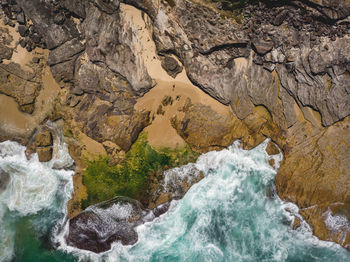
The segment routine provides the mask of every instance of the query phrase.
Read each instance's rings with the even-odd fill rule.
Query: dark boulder
[[[27,27],[23,25],[19,25],[18,27],[18,31],[21,36],[21,37],[25,37],[27,35],[28,31]]]
[[[69,233],[66,239],[68,244],[79,248],[92,251],[97,253],[106,251],[110,249],[113,242],[120,241],[124,245],[131,245],[137,242],[138,238],[137,234],[134,229],[134,227],[141,223],[141,219],[148,213],[142,206],[140,202],[126,197],[117,197],[111,200],[95,205],[91,206],[69,221]]]
[[[172,77],[175,78],[178,74],[182,72],[183,68],[177,61],[177,60],[172,57],[168,56],[166,56],[162,61],[161,66],[162,64],[163,69]]]

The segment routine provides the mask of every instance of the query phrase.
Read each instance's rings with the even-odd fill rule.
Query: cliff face
[[[48,118],[53,121],[62,118],[65,123],[65,133],[70,144],[70,151],[78,166],[77,174],[85,168],[81,157],[108,154],[118,163],[144,129],[148,132],[151,146],[172,146],[166,141],[175,140],[178,146],[186,143],[199,152],[225,147],[240,138],[245,148],[252,148],[268,137],[278,144],[284,153],[284,159],[276,178],[277,191],[282,199],[294,202],[300,207],[300,212],[320,238],[337,242],[350,249],[350,232],[345,228],[335,228],[327,222],[331,216],[346,216],[350,221],[350,171],[350,35],[350,2],[345,0],[327,1],[266,1],[255,4],[246,3],[241,11],[235,10],[221,2],[178,0],[169,1],[137,0],[112,1],[94,0],[60,1],[0,1],[2,19],[0,45],[0,99],[12,105],[18,104],[23,112],[17,110],[14,117],[8,118],[5,109],[0,112],[1,139],[18,139],[28,144],[36,129]],[[78,174],[75,178],[75,197],[77,205],[86,192],[79,182],[81,178]],[[48,87],[55,88],[45,94]],[[159,129],[164,130],[161,134],[155,132]],[[73,206],[70,213],[75,214]],[[163,140],[156,137],[165,136]]]

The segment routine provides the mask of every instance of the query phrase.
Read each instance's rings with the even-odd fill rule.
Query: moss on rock
[[[193,152],[189,146],[179,149],[174,149],[165,148],[158,150],[153,149],[148,143],[146,133],[141,133],[136,141],[132,146],[130,150],[126,155],[124,161],[118,165],[111,165],[109,157],[101,156],[94,160],[85,159],[87,168],[83,177],[83,184],[87,187],[88,198],[82,201],[82,207],[83,209],[90,205],[98,203],[112,198],[116,196],[124,196],[140,200],[147,198],[147,194],[150,181],[151,175],[173,167],[182,165],[196,160],[198,153]]]

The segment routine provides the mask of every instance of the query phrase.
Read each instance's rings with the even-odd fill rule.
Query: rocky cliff
[[[229,146],[235,139],[240,139],[245,148],[252,148],[269,136],[283,150],[284,158],[276,178],[276,187],[280,198],[296,203],[300,208],[300,213],[313,228],[315,235],[323,239],[337,242],[350,249],[350,233],[347,227],[333,227],[328,222],[330,217],[341,216],[350,220],[350,147],[350,2],[346,0],[326,1],[272,1],[136,0],[60,0],[1,0],[0,75],[0,139],[16,139],[29,146],[46,129],[41,127],[48,121],[63,120],[66,139],[70,146],[70,153],[76,161],[75,192],[69,209],[72,216],[79,212],[80,200],[86,196],[86,190],[81,183],[85,165],[83,159],[107,154],[116,164],[122,161],[142,130],[148,133],[149,144],[155,148],[180,148],[188,145],[198,153]]]

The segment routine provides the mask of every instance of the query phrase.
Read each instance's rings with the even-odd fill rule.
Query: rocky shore
[[[350,163],[350,4],[348,0],[324,1],[241,1],[239,6],[226,1],[182,0],[60,0],[15,0],[1,0],[0,5],[0,140],[16,140],[27,146],[28,156],[36,150],[41,161],[49,161],[55,134],[48,127],[49,122],[63,121],[62,131],[76,165],[75,190],[68,209],[72,224],[80,217],[87,216],[88,211],[82,211],[82,201],[88,199],[89,190],[84,183],[88,160],[92,161],[106,156],[111,166],[122,165],[142,131],[147,135],[147,144],[158,152],[190,152],[181,150],[188,147],[196,154],[224,148],[240,138],[245,149],[253,148],[268,137],[281,148],[284,158],[275,181],[278,194],[282,200],[294,202],[300,207],[300,213],[311,226],[315,235],[321,239],[337,242],[350,250],[350,231],[345,227],[333,227],[327,221],[330,216],[343,216],[350,222]],[[146,184],[157,197],[148,199],[147,211],[178,196],[162,194],[159,187],[162,176],[154,172]],[[183,193],[199,178],[183,184]],[[157,171],[161,173],[170,166],[163,166]]]

